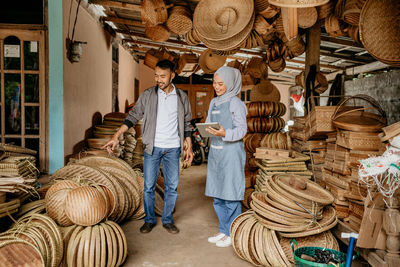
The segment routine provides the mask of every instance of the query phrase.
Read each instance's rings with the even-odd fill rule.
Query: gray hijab
[[[240,93],[241,89],[242,82],[241,73],[238,69],[230,67],[224,66],[222,66],[216,71],[214,75],[218,74],[221,79],[223,80],[226,87],[226,91],[223,95],[219,96],[216,97],[214,101],[215,105],[217,106],[224,103],[229,101]]]

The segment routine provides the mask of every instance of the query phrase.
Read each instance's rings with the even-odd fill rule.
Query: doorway
[[[45,84],[45,32],[41,30],[0,29],[0,86],[1,90],[0,99],[0,109],[1,143],[10,143],[38,151],[37,159],[41,170],[45,170],[46,158],[46,124],[45,97],[46,93]]]

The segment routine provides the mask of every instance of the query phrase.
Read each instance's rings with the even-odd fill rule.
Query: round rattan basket
[[[147,25],[153,26],[164,23],[167,20],[168,16],[167,7],[164,2],[163,0],[144,0],[141,5],[142,9],[141,12],[142,17],[142,21],[146,22]]]
[[[313,26],[316,22],[318,18],[318,16],[317,9],[314,7],[309,7],[307,8],[299,8],[297,9],[298,21],[298,26],[301,28],[309,28]]]
[[[317,7],[318,15],[318,19],[322,19],[326,18],[329,14],[333,13],[334,7],[334,3],[333,1],[329,1],[328,3],[321,5]]]
[[[359,22],[360,14],[363,6],[365,2],[365,0],[347,0],[345,4],[345,8],[343,12],[343,20],[347,23],[354,26],[358,26]]]
[[[396,0],[390,0],[374,1],[368,0],[365,4],[360,14],[359,31],[361,41],[367,51],[374,57],[380,61],[392,66],[399,67],[400,65],[400,25],[399,21],[400,13],[400,2]]]
[[[148,38],[154,41],[161,42],[167,41],[168,40],[170,36],[170,32],[168,30],[165,26],[161,25],[152,26],[146,25],[145,28],[145,33]]]
[[[176,6],[171,9],[170,14],[167,20],[166,25],[170,31],[176,34],[181,35],[188,33],[192,28],[192,23],[190,9],[187,8],[182,6]]]
[[[343,30],[343,26],[341,21],[333,14],[332,14],[325,18],[325,28],[328,34],[332,37],[344,36],[345,34]]]

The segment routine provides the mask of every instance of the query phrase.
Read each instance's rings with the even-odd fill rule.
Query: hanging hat
[[[204,73],[212,73],[225,64],[225,63],[227,56],[222,56],[214,54],[211,49],[207,49],[200,55],[199,60],[199,64]]]
[[[161,42],[167,41],[169,39],[170,35],[170,33],[167,28],[163,25],[149,26],[146,23],[145,30],[145,35],[150,39],[154,41]]]
[[[213,41],[222,41],[234,36],[243,31],[250,22],[254,12],[254,0],[245,0],[227,1],[222,0],[218,1],[210,0],[201,0],[198,4],[194,12],[194,25],[199,35]]]
[[[250,100],[253,101],[266,101],[279,102],[280,100],[280,95],[279,91],[275,85],[273,84],[268,80],[262,80],[260,83],[254,86],[250,93]]]

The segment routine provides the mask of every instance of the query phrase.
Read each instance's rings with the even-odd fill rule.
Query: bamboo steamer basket
[[[330,0],[269,0],[269,3],[276,6],[283,7],[302,8],[319,6],[327,3]]]
[[[192,28],[192,23],[190,10],[185,7],[181,6],[176,6],[171,9],[170,14],[166,22],[166,25],[170,31],[176,34],[181,35],[188,33]]]
[[[67,216],[73,223],[84,226],[88,226],[93,225],[98,223],[106,217],[108,208],[106,202],[103,195],[96,189],[90,186],[83,186],[78,188],[77,188],[70,191],[65,200],[65,211]]]
[[[163,42],[168,40],[170,36],[170,33],[166,26],[161,25],[157,25],[153,26],[146,25],[145,28],[145,35],[150,39],[157,42]]]
[[[339,19],[335,15],[331,14],[325,20],[325,28],[328,34],[332,37],[344,36],[345,34],[342,28],[343,28],[342,24]]]
[[[391,66],[398,67],[400,66],[400,24],[398,19],[400,12],[400,2],[395,0],[372,1],[368,0],[365,4],[360,14],[359,31],[361,41],[367,51],[374,57],[380,61]]]
[[[310,7],[306,8],[298,8],[297,10],[298,22],[298,26],[303,29],[312,27],[316,22],[318,18],[318,16],[317,9],[314,7]]]

